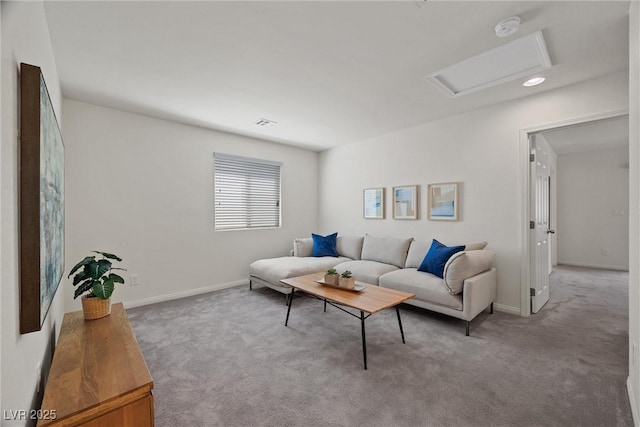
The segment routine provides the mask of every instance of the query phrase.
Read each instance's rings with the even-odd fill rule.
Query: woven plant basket
[[[95,297],[82,296],[82,304],[84,316],[85,320],[92,320],[101,318],[106,316],[111,313],[111,309],[110,298],[105,300]]]

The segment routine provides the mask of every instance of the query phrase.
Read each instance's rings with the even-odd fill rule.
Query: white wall
[[[92,250],[110,251],[124,258],[122,266],[128,269],[125,278],[129,284],[117,288],[112,300],[129,302],[128,306],[248,282],[248,264],[257,259],[289,254],[294,237],[309,235],[317,227],[317,153],[259,140],[119,111],[65,99],[63,109],[65,115],[67,226],[66,262],[67,270]],[[213,232],[213,155],[215,151],[282,162],[282,227],[277,229]],[[67,292],[66,311],[81,309],[80,300],[73,300],[73,292]],[[139,274],[140,286],[130,286],[129,274]]]
[[[1,320],[1,406],[1,410],[28,410],[39,405],[36,389],[38,365],[44,362],[45,372],[50,360],[52,347],[63,317],[63,289],[60,285],[41,331],[23,335],[19,331],[19,286],[18,171],[18,139],[19,113],[18,109],[19,79],[19,66],[22,61],[41,67],[57,117],[61,121],[61,93],[42,2],[1,2],[1,62],[1,100],[2,144],[0,152],[1,168],[0,180],[1,186],[0,232],[2,237],[0,282]],[[25,423],[2,420],[3,425],[20,425]]]
[[[558,156],[558,221],[557,225],[558,255],[558,262],[562,264],[611,269],[628,270],[629,262],[629,220],[628,216],[629,200],[629,151],[627,146],[620,148],[563,154]]]
[[[361,234],[366,232],[381,235],[410,236],[421,239],[435,238],[451,243],[488,240],[490,249],[496,251],[499,283],[497,308],[520,314],[520,260],[522,229],[522,193],[519,135],[521,130],[568,119],[628,108],[628,78],[626,73],[618,73],[561,89],[474,111],[337,148],[321,153],[320,166],[319,229],[324,232],[337,231],[344,234]],[[461,222],[438,222],[426,220],[426,184],[449,181],[462,181]],[[420,184],[419,220],[391,220],[391,186]],[[387,187],[387,220],[363,220],[362,215],[362,189],[371,187]]]
[[[639,316],[640,304],[640,165],[640,14],[640,3],[633,1],[630,6],[629,17],[629,36],[630,58],[629,87],[629,158],[630,162],[629,223],[630,248],[629,265],[629,377],[627,383],[632,411],[635,425],[640,425],[640,371],[640,366],[638,358],[638,345],[640,341],[640,320]]]

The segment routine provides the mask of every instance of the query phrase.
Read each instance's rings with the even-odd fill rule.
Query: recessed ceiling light
[[[515,33],[518,29],[521,21],[520,17],[516,16],[512,16],[501,21],[495,26],[495,32],[498,37],[504,37],[509,36]]]
[[[523,86],[528,87],[530,87],[538,85],[544,82],[546,78],[542,77],[533,77],[523,83]]]

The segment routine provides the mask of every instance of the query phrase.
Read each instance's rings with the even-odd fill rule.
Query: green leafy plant
[[[335,268],[331,268],[327,270],[326,274],[330,275],[334,275],[337,274],[337,270]]]
[[[352,272],[348,270],[344,271],[341,275],[342,278],[351,278],[352,276]]]
[[[77,286],[74,295],[74,299],[87,292],[89,297],[96,297],[102,299],[107,299],[112,295],[116,283],[124,284],[124,279],[119,275],[112,272],[112,270],[121,270],[126,271],[125,269],[112,267],[112,261],[122,262],[122,259],[116,255],[110,253],[97,251],[92,252],[102,255],[102,259],[96,259],[96,256],[87,256],[72,268],[69,274],[69,278],[75,273],[73,280],[73,286]]]

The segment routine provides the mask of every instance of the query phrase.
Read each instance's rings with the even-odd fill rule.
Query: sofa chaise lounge
[[[363,237],[338,236],[336,243],[337,257],[331,256],[313,257],[313,238],[295,238],[291,256],[258,260],[249,266],[249,278],[250,288],[255,284],[261,284],[289,295],[293,289],[279,282],[280,280],[335,268],[339,274],[349,269],[357,280],[380,286],[409,292],[417,295],[405,303],[464,320],[466,324],[466,333],[468,337],[470,321],[489,306],[492,314],[497,292],[497,273],[494,265],[495,253],[485,249],[487,242],[480,242],[466,245],[463,250],[452,255],[445,264],[442,276],[418,270],[429,250],[431,242],[415,240],[411,238],[378,237],[367,234]]]

